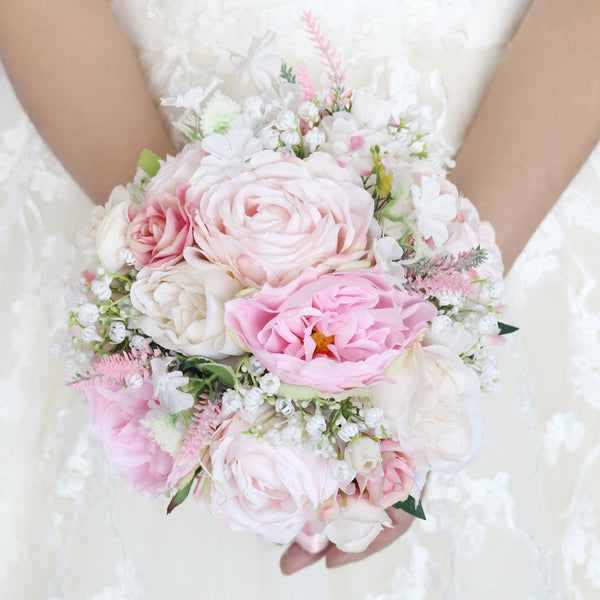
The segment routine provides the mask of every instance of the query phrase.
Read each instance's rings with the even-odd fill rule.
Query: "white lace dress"
[[[499,351],[506,388],[499,397],[481,399],[487,430],[481,455],[463,474],[432,479],[426,494],[427,517],[388,549],[359,564],[329,572],[321,563],[291,577],[280,576],[277,563],[282,550],[249,534],[234,534],[200,510],[192,498],[167,518],[164,503],[129,494],[109,470],[88,429],[86,409],[81,398],[61,387],[60,365],[49,359],[49,346],[62,321],[62,289],[75,255],[75,234],[92,207],[44,145],[17,104],[6,79],[0,74],[0,260],[2,344],[0,350],[0,597],[56,600],[259,599],[544,599],[600,597],[600,149],[595,152],[533,238],[508,277],[510,311],[505,319],[522,327]],[[230,73],[229,51],[245,53],[253,34],[276,30],[281,55],[296,63],[312,56],[310,44],[299,23],[302,10],[310,7],[344,59],[351,83],[386,89],[403,103],[427,102],[450,147],[458,145],[507,42],[527,7],[528,0],[381,0],[375,3],[364,0],[284,2],[273,0],[113,0],[113,8],[137,50],[155,96],[168,95],[187,85]]]

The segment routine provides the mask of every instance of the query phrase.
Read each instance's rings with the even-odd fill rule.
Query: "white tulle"
[[[509,306],[505,320],[522,327],[499,351],[505,386],[499,397],[481,397],[486,430],[482,453],[463,474],[430,480],[425,501],[428,516],[388,549],[352,567],[329,571],[321,563],[287,579],[278,573],[280,549],[249,534],[234,534],[200,509],[192,498],[167,518],[164,501],[130,495],[111,473],[90,434],[83,400],[62,387],[61,364],[50,361],[50,347],[60,328],[65,280],[74,271],[76,231],[86,220],[92,207],[39,138],[0,71],[0,278],[2,287],[0,385],[0,483],[0,595],[4,598],[131,600],[173,598],[231,599],[246,598],[409,600],[434,599],[588,599],[600,596],[600,148],[595,151],[532,239],[507,279]],[[299,23],[302,9],[311,9],[343,58],[351,84],[386,89],[405,106],[424,101],[449,151],[457,147],[507,42],[528,4],[528,0],[379,0],[281,2],[276,0],[113,0],[113,9],[137,50],[154,96],[175,96],[195,84],[206,85],[214,75],[223,79],[232,96],[244,92],[232,83],[229,52],[245,53],[253,35],[275,30],[281,56],[315,65],[308,38]]]

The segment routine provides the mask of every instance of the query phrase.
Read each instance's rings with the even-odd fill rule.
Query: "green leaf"
[[[145,149],[141,152],[137,165],[142,169],[152,178],[158,171],[160,167],[160,160],[158,156],[149,150]]]
[[[172,498],[167,508],[167,514],[169,514],[187,498],[191,489],[193,483],[196,477],[192,477],[185,487],[179,490]]]
[[[203,364],[195,365],[196,370],[204,374],[216,375],[217,379],[227,386],[231,388],[235,386],[235,377],[231,368],[217,363],[209,363]]]
[[[403,510],[409,514],[414,516],[420,519],[427,520],[422,506],[421,500],[416,507],[415,500],[412,496],[408,496],[407,500],[398,502],[393,505],[394,508]]]
[[[499,335],[504,335],[512,333],[518,330],[520,328],[500,322],[498,322],[499,331]]]
[[[336,401],[340,401],[350,397],[369,397],[370,393],[368,388],[354,388],[346,390],[344,392],[325,394],[321,393],[317,389],[305,386],[299,386],[281,383],[279,391],[280,395],[284,396],[297,401],[312,400],[317,398],[328,399],[332,399]]]

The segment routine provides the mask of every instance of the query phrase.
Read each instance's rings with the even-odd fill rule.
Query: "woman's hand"
[[[292,574],[316,562],[325,556],[326,566],[330,568],[342,566],[350,563],[359,561],[385,548],[408,530],[414,520],[413,516],[399,509],[389,508],[387,512],[392,521],[392,526],[384,528],[377,538],[371,543],[365,551],[358,553],[344,553],[331,543],[322,551],[316,554],[312,554],[302,549],[297,543],[293,543],[283,554],[280,561],[281,572],[287,575]]]

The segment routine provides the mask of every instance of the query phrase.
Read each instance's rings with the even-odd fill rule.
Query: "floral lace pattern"
[[[500,351],[505,388],[500,396],[482,401],[487,435],[482,452],[465,473],[430,480],[426,496],[427,521],[416,523],[400,542],[355,566],[329,572],[321,564],[291,578],[283,578],[276,569],[281,550],[244,534],[232,534],[191,503],[165,519],[163,506],[128,494],[112,476],[88,431],[86,408],[76,395],[62,389],[60,367],[48,359],[48,350],[62,320],[62,283],[73,270],[75,234],[91,206],[45,146],[19,108],[4,78],[0,73],[0,248],[10,259],[0,266],[4,303],[0,318],[5,340],[0,370],[0,447],[4,456],[0,476],[9,493],[0,499],[0,588],[6,597],[119,599],[136,600],[168,597],[237,598],[261,588],[261,598],[364,598],[370,600],[496,598],[561,599],[594,597],[600,591],[600,447],[597,434],[600,424],[600,148],[596,149],[560,202],[541,225],[507,278],[511,310],[506,319],[522,328]],[[425,101],[431,108],[431,121],[448,139],[448,152],[458,144],[507,39],[528,3],[524,0],[499,8],[498,3],[469,0],[383,0],[376,11],[366,11],[364,1],[322,3],[310,0],[297,4],[272,0],[205,2],[162,0],[112,0],[113,9],[137,49],[155,96],[164,96],[230,72],[229,51],[244,53],[252,36],[271,28],[278,33],[281,55],[307,59],[310,45],[298,22],[302,9],[310,8],[331,35],[350,72],[362,76],[360,83],[388,89],[403,106]],[[459,78],[467,63],[471,76]]]

